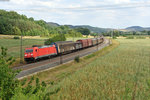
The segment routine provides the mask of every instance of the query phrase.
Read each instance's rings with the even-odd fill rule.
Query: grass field
[[[106,100],[149,100],[150,98],[150,94],[149,96],[150,90],[150,39],[118,39],[116,40],[120,42],[120,46],[114,49],[114,50],[103,56],[102,57],[97,54],[97,56],[95,60],[88,59],[84,62],[80,62],[83,63],[87,63],[83,66],[78,64],[76,66],[80,66],[83,68],[78,69],[75,73],[67,75],[69,73],[65,72],[60,76],[66,76],[66,77],[55,85],[54,85],[47,89],[47,91],[51,91],[52,94],[54,92],[52,91],[60,90],[49,97],[53,100]],[[73,68],[76,65],[73,65],[69,67]],[[89,63],[86,62],[88,61]]]
[[[11,56],[16,57],[16,58],[20,57],[20,39],[0,39],[0,48],[2,46],[8,49],[8,55]],[[28,47],[32,47],[32,45],[43,45],[44,43],[44,39],[24,39],[23,42],[23,51],[22,56],[24,53],[24,49]]]

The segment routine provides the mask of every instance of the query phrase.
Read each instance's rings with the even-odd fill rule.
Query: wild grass
[[[52,100],[106,100],[104,99],[111,100],[149,100],[150,98],[149,91],[150,93],[150,40],[148,39],[116,39],[120,42],[120,46],[115,49],[107,54],[101,57],[98,53],[96,58],[92,57],[91,59],[88,59],[84,62],[86,63],[85,65],[74,73],[70,75],[69,75],[57,84],[46,90],[49,91],[54,91],[59,88],[59,92],[54,94],[50,96]],[[62,74],[67,74],[67,71]],[[72,64],[70,67],[74,67]],[[87,61],[89,61],[89,63],[86,62]]]
[[[126,39],[134,39],[134,36],[127,36]]]
[[[144,36],[137,36],[136,39],[146,39],[146,37]]]

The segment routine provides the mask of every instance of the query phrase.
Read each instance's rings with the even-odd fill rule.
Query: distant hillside
[[[128,27],[124,30],[133,31],[142,31],[147,30],[145,31],[150,31],[150,28],[147,28],[139,26],[130,26],[132,27]]]
[[[104,28],[94,27],[87,25],[79,25],[75,26],[71,25],[65,25],[67,26],[74,29],[75,28],[86,28],[90,30],[91,32],[95,33],[99,33],[111,31],[112,30],[108,28]]]
[[[61,25],[58,24],[53,22],[47,22],[47,24],[53,27],[57,27]]]

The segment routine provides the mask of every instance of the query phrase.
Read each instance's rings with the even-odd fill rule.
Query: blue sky
[[[0,0],[0,9],[11,10],[17,11],[19,14],[23,14],[29,17],[33,17],[37,20],[42,19],[48,22],[55,22],[61,24],[82,25],[89,25],[98,27],[109,28],[125,28],[129,26],[137,26],[150,27],[150,1],[148,0],[14,0],[6,1]]]

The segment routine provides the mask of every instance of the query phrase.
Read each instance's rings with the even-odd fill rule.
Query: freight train
[[[76,42],[70,41],[60,41],[52,43],[50,44],[52,45],[38,46],[34,46],[30,48],[26,48],[25,51],[24,56],[24,60],[27,62],[37,61],[39,59],[46,57],[56,56],[62,54],[64,54],[72,52],[86,48],[97,45],[103,42],[104,40],[104,38],[103,37],[98,37],[100,38],[83,39],[77,40]]]

